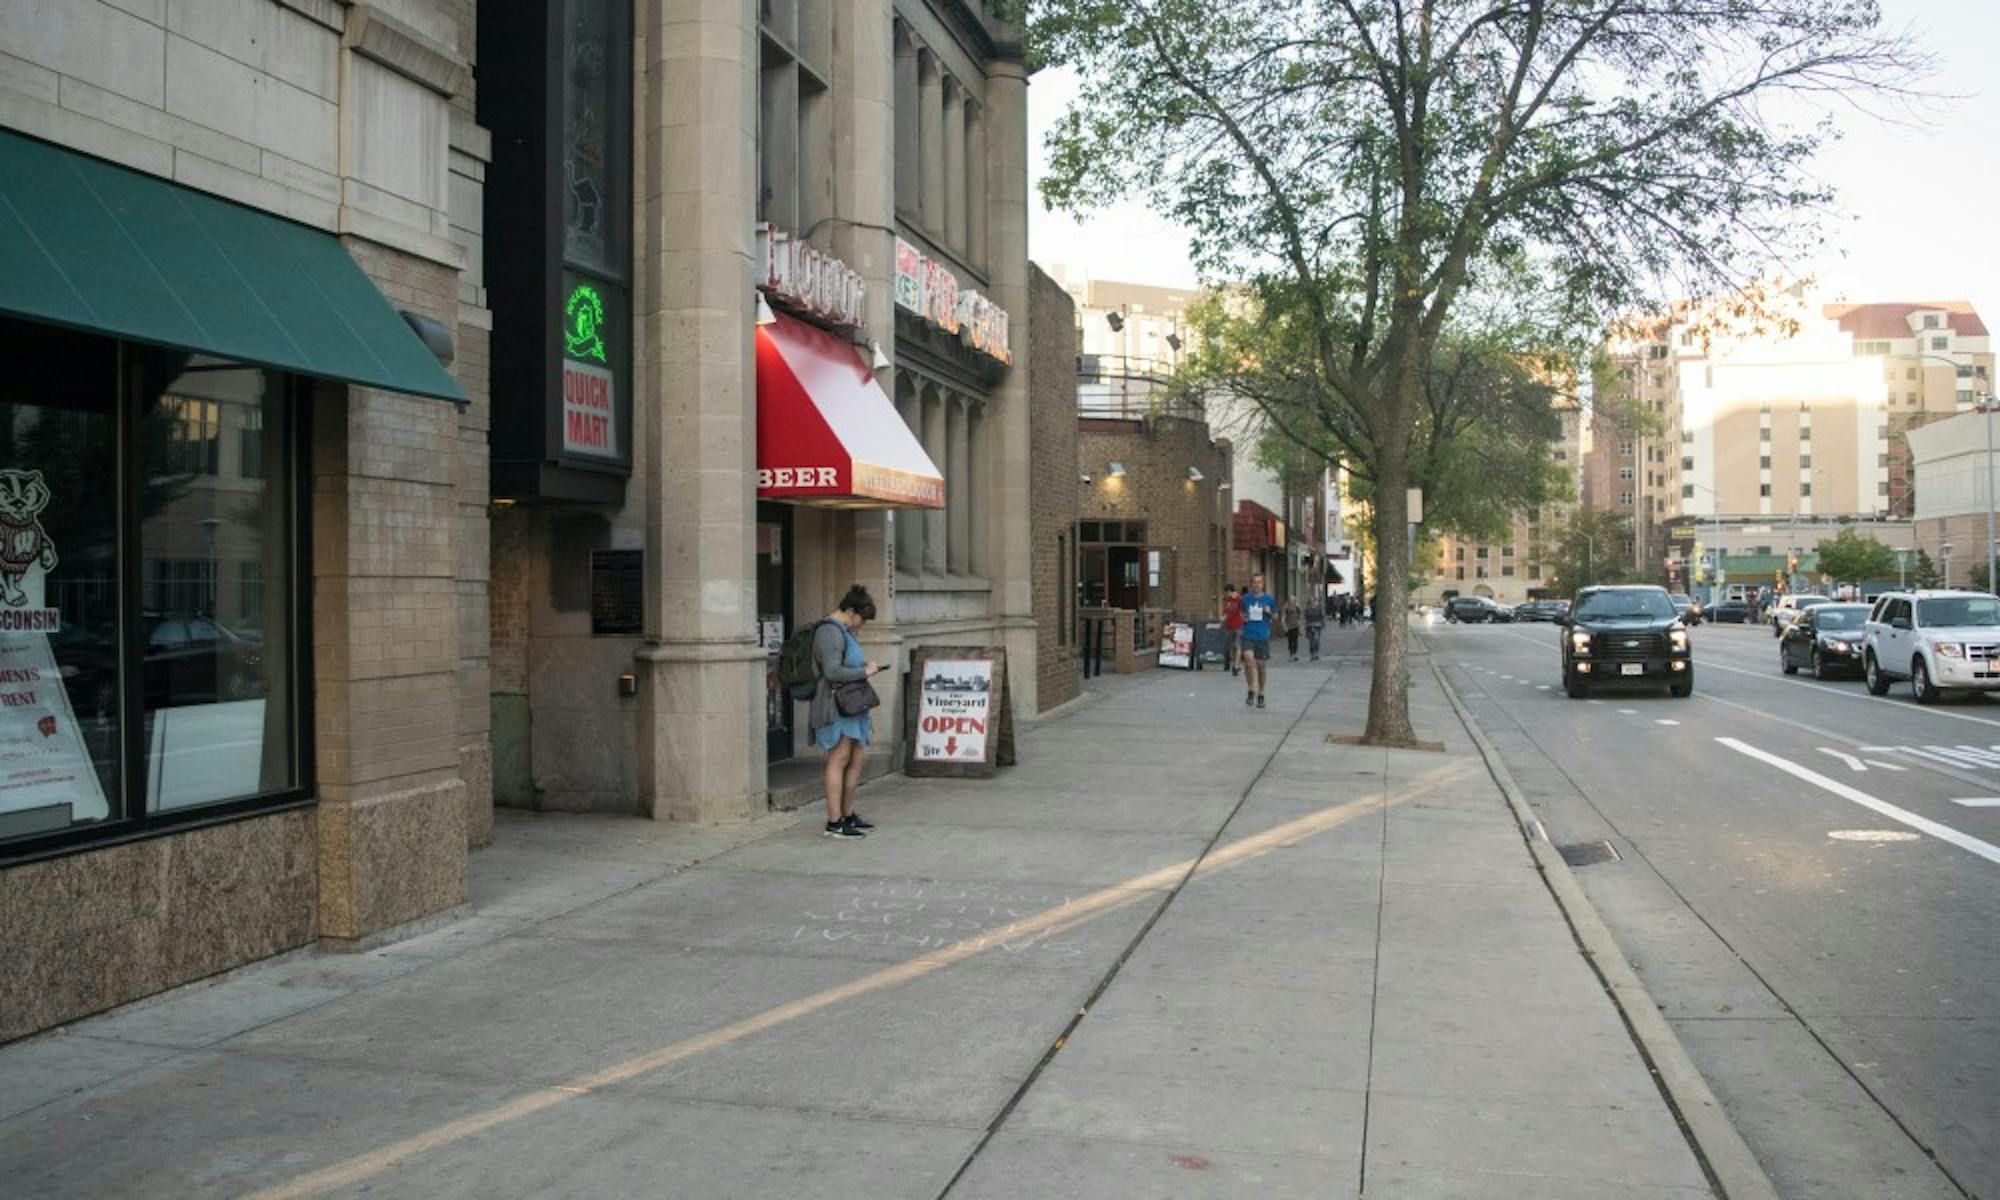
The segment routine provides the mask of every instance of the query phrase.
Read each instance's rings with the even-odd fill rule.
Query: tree
[[[1374,483],[1376,542],[1385,561],[1406,555],[1406,489],[1421,450],[1418,429],[1441,346],[1466,328],[1465,309],[1520,310],[1544,328],[1595,329],[1606,315],[1665,295],[1732,291],[1811,243],[1826,193],[1800,181],[1800,169],[1826,131],[1782,122],[1780,95],[1863,97],[1924,70],[1902,41],[1881,35],[1871,0],[1190,0],[1028,0],[1029,35],[1038,57],[1075,67],[1081,91],[1050,137],[1044,199],[1072,211],[1135,192],[1192,231],[1191,255],[1208,278],[1242,280],[1263,321],[1282,325],[1300,348],[1293,384],[1315,427],[1303,436],[1341,440]],[[1406,622],[1378,622],[1366,739],[1385,744],[1410,743]],[[1403,612],[1408,588],[1401,570],[1379,577],[1384,612]]]
[[[1917,588],[1936,588],[1942,586],[1942,576],[1936,563],[1926,551],[1920,549],[1916,552],[1914,565],[1909,569],[1908,578],[1911,586]]]
[[[1839,583],[1857,583],[1895,577],[1897,573],[1896,555],[1890,548],[1874,537],[1862,534],[1850,527],[1843,529],[1833,538],[1820,540],[1815,549],[1819,573]]]
[[[1544,553],[1544,576],[1552,590],[1559,596],[1573,596],[1580,588],[1624,581],[1630,576],[1629,564],[1622,557],[1623,544],[1633,536],[1630,517],[1611,509],[1577,507],[1556,532]]]

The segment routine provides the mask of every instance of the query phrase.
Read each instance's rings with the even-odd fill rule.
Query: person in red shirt
[[[1232,676],[1237,673],[1240,635],[1244,622],[1240,598],[1236,586],[1227,583],[1222,598],[1222,612],[1226,635],[1225,656]]]

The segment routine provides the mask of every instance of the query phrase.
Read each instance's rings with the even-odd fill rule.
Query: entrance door
[[[1110,607],[1120,609],[1136,610],[1144,606],[1144,564],[1141,546],[1122,545],[1108,547],[1107,553],[1109,570],[1108,589]]]
[[[792,756],[795,704],[778,682],[778,660],[783,644],[793,627],[792,511],[789,506],[759,501],[757,508],[757,601],[760,643],[766,654],[766,695],[767,761],[776,762]]]

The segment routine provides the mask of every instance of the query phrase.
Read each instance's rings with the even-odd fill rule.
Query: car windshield
[[[1673,605],[1664,592],[1654,590],[1635,589],[1598,592],[1580,599],[1575,614],[1578,620],[1665,619],[1676,616]]]
[[[1842,630],[1859,629],[1865,619],[1866,610],[1862,609],[1834,608],[1830,607],[1817,612],[1814,619],[1818,628],[1822,630]]]
[[[2000,626],[2000,598],[1987,596],[1923,599],[1918,602],[1919,624],[1928,627],[1981,626]]]
[[[1803,596],[1795,598],[1794,607],[1801,609],[1829,603],[1829,598],[1817,596]]]

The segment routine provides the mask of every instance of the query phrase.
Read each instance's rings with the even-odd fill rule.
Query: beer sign
[[[906,723],[909,733],[905,774],[991,777],[996,766],[1015,762],[1011,702],[1006,680],[1006,651],[1001,648],[921,647],[913,653]]]

